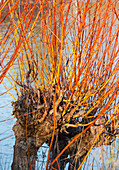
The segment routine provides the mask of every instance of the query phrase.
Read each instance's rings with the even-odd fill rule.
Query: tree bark
[[[13,156],[12,170],[35,170],[35,163],[37,156],[37,152],[40,147],[47,141],[48,145],[50,145],[51,139],[52,134],[54,126],[53,107],[54,89],[50,89],[49,91],[42,92],[38,90],[37,93],[30,91],[26,91],[20,98],[19,96],[18,101],[13,103],[13,113],[17,119],[16,123],[13,128],[15,136],[14,157]],[[61,156],[52,166],[57,169],[64,170],[67,163],[69,163],[68,170],[73,170],[78,168],[82,161],[85,156],[92,145],[96,137],[99,133],[101,129],[105,126],[105,129],[101,135],[95,146],[96,147],[103,145],[111,145],[112,139],[115,140],[114,136],[116,135],[115,129],[110,129],[110,123],[106,127],[104,122],[107,120],[102,116],[97,124],[93,125],[84,133],[77,139],[75,140],[73,144],[68,147],[68,148]],[[66,103],[63,103],[63,96],[61,91],[58,97],[56,97],[55,108],[55,118],[56,124],[55,131],[55,135],[50,155],[50,162],[52,162],[56,157],[68,144],[72,139],[76,137],[76,135],[82,132],[86,127],[64,127],[64,125],[70,117],[70,123],[75,125],[79,120],[72,118],[72,112],[67,111],[63,118],[61,116],[64,109]],[[82,124],[87,123],[92,120],[82,118]],[[110,138],[106,139],[106,134],[110,134]],[[92,115],[95,115],[97,110],[93,111]]]

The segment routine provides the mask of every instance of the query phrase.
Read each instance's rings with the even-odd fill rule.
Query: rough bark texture
[[[53,104],[55,92],[55,85],[47,90],[42,91],[38,88],[35,92],[31,87],[23,92],[21,97],[18,97],[18,101],[12,103],[13,107],[13,113],[17,119],[16,123],[13,128],[15,136],[14,156],[12,166],[12,170],[26,170],[31,169],[35,170],[35,162],[37,155],[38,150],[46,141],[49,146],[54,126],[53,111]],[[75,124],[80,120],[72,117],[76,114],[81,115],[82,113],[80,108],[73,112],[72,111],[74,106],[70,107],[71,105],[67,108],[65,115],[62,118],[62,113],[64,109],[66,104],[64,101],[67,99],[64,96],[65,92],[62,88],[56,95],[55,107],[55,111],[56,131],[55,136],[51,150],[50,161],[53,161],[54,159],[72,139],[85,128],[78,127],[72,128],[74,127],[64,127],[63,125],[68,122],[68,123]],[[94,125],[84,133],[64,152],[58,160],[58,164],[56,161],[53,166],[53,167],[57,169],[60,167],[60,170],[64,170],[65,166],[69,161],[69,170],[73,170],[78,168],[83,159],[93,143],[97,135],[104,125],[105,127],[104,123],[106,119],[103,117]],[[113,129],[113,134],[110,133],[110,125],[108,124],[105,129],[101,135],[99,140],[95,145],[95,147],[103,145],[110,145],[113,139],[114,141],[114,136],[116,133],[115,129]],[[92,120],[82,118],[79,123],[87,123]],[[111,134],[110,139],[106,140],[106,134]],[[97,110],[96,109],[90,114],[95,115]],[[74,103],[73,99],[69,103]],[[75,101],[75,105],[77,104]]]

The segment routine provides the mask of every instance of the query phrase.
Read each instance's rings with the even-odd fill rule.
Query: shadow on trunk
[[[54,125],[53,112],[53,102],[55,93],[55,89],[56,85],[48,88],[48,90],[41,91],[41,89],[33,90],[33,88],[27,88],[22,91],[22,97],[19,96],[17,101],[12,103],[13,107],[13,113],[17,119],[13,129],[15,135],[14,158],[13,156],[12,170],[20,170],[25,169],[23,170],[31,169],[35,170],[35,164],[37,157],[37,152],[40,147],[45,143],[50,144],[52,134]],[[68,163],[68,169],[71,170],[78,169],[79,166],[92,145],[96,137],[99,133],[102,128],[105,127],[105,129],[101,135],[95,146],[96,147],[103,145],[110,145],[112,141],[114,141],[117,133],[116,129],[110,129],[110,124],[105,126],[106,118],[102,117],[94,124],[84,133],[71,145],[68,148],[61,156],[52,166],[56,169],[64,170],[67,163]],[[68,127],[64,126],[67,122],[71,124],[75,125],[79,123],[83,124],[92,121],[95,117],[88,119],[82,118],[81,114],[87,111],[82,112],[80,106],[73,114],[72,111],[75,107],[72,103],[76,105],[78,101],[71,100],[69,106],[66,111],[66,113],[63,117],[62,114],[67,102],[63,102],[66,100],[65,90],[63,89],[58,91],[56,97],[55,106],[55,110],[56,128],[55,135],[50,155],[50,162],[52,162],[56,157],[75,136],[84,130],[84,127]],[[98,109],[94,109],[90,115],[95,115]],[[75,115],[79,115],[79,118],[75,118],[74,119]],[[108,134],[111,138],[105,138]],[[70,115],[70,121],[68,120]]]

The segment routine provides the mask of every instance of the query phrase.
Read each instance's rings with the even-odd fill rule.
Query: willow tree
[[[0,83],[2,83],[5,76],[11,84],[10,90],[5,85],[6,92],[11,94],[15,100],[12,104],[13,106],[13,114],[17,120],[13,128],[15,138],[14,155],[12,169],[35,169],[35,163],[38,149],[46,142],[49,147],[47,158],[46,169],[59,169],[63,170],[68,162],[68,169],[80,169],[91,151],[93,147],[98,147],[102,145],[110,145],[114,142],[118,132],[118,118],[119,120],[118,109],[119,105],[117,99],[119,92],[119,85],[118,70],[119,66],[118,57],[118,40],[119,28],[118,21],[117,4],[115,0],[98,1],[94,2],[89,0],[85,1],[59,0],[39,0],[32,1],[28,0],[24,1],[17,1],[9,0],[2,3],[0,9],[1,14],[0,25],[4,24],[5,30],[1,36],[0,44],[1,54],[1,66]],[[18,95],[17,100],[12,93],[9,93],[12,87]]]

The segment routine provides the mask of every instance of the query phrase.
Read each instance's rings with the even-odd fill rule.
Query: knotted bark
[[[13,107],[13,113],[17,119],[13,129],[15,135],[14,158],[13,156],[12,170],[26,170],[31,169],[35,170],[35,163],[37,156],[37,151],[46,141],[49,146],[54,126],[53,109],[53,105],[56,85],[47,90],[41,91],[41,89],[33,90],[33,88],[26,89],[22,94],[22,96],[19,96],[17,101],[12,103]],[[79,121],[75,115],[81,116],[86,111],[81,111],[80,107],[74,112],[72,111],[75,106],[71,105],[75,100],[75,105],[77,104],[75,99],[69,102],[71,103],[65,112],[65,115],[61,116],[65,108],[66,104],[65,90],[61,89],[63,90],[58,91],[56,95],[55,106],[55,122],[56,120],[55,135],[50,156],[50,161],[53,161],[55,158],[72,139],[78,134],[83,131],[87,127],[65,127],[64,124],[69,123],[76,125]],[[53,166],[57,170],[59,166],[61,170],[64,170],[65,166],[69,161],[69,170],[77,169],[88,151],[92,145],[97,135],[101,129],[105,126],[105,129],[101,135],[99,139],[95,145],[95,147],[101,146],[103,144],[107,145],[111,144],[113,138],[114,141],[114,136],[117,132],[114,130],[111,138],[106,141],[106,135],[110,133],[110,125],[106,126],[105,125],[106,118],[102,117],[99,122],[98,122],[90,128],[77,139],[75,141],[61,156],[58,160],[58,164],[56,161]],[[80,123],[87,123],[93,119],[87,119],[82,118]],[[95,115],[97,110],[96,109],[90,114]]]

